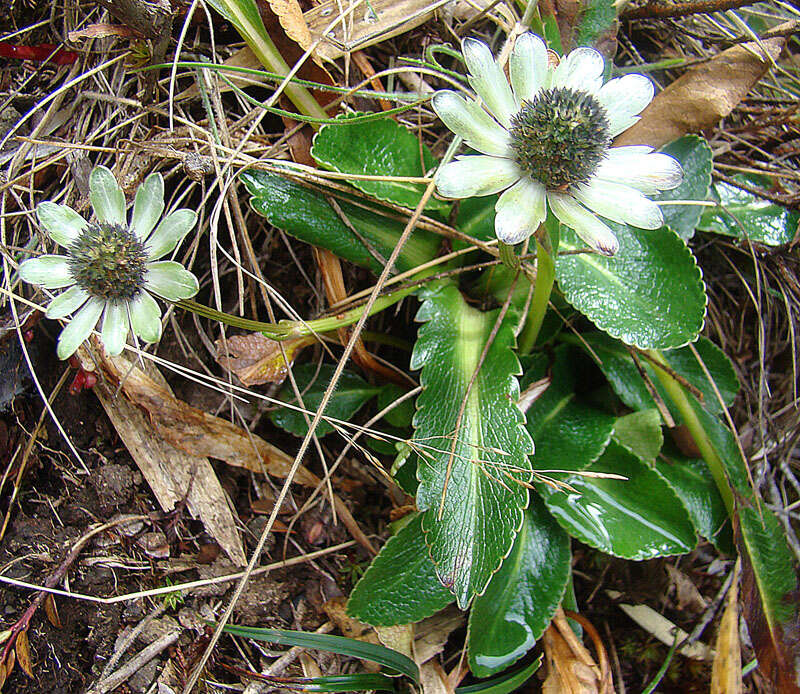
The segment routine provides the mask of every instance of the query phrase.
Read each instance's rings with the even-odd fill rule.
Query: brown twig
[[[699,0],[701,1],[675,4],[663,4],[659,2],[650,2],[640,7],[626,9],[620,15],[620,19],[632,20],[637,19],[661,19],[708,13],[733,9],[754,4],[759,0]]]

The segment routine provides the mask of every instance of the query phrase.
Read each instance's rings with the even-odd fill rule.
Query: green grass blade
[[[541,665],[542,658],[540,655],[537,659],[527,666],[509,673],[506,673],[482,682],[475,684],[456,688],[456,694],[506,694],[517,691],[538,669]]]

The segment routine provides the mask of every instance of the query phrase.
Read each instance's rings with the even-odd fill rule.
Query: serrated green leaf
[[[379,274],[401,235],[404,224],[343,200],[337,200],[337,205],[356,233],[342,219],[322,194],[276,174],[249,169],[239,174],[251,195],[250,204],[255,211],[267,218],[270,223],[302,241],[327,249],[342,258]],[[412,269],[434,258],[438,252],[439,241],[435,236],[423,230],[417,230],[406,242],[395,265],[401,271]]]
[[[510,549],[521,523],[528,496],[527,489],[517,481],[530,479],[529,455],[534,447],[522,424],[523,418],[516,404],[520,392],[516,376],[521,372],[513,350],[516,317],[505,316],[481,364],[481,357],[498,318],[498,310],[484,313],[468,306],[454,285],[446,285],[424,291],[424,300],[416,319],[422,322],[411,360],[411,369],[422,369],[420,380],[424,390],[418,397],[414,439],[420,453],[417,505],[424,512],[422,528],[441,583],[453,590],[460,607],[466,608],[476,594],[482,592]]]
[[[477,677],[487,677],[507,668],[531,649],[547,627],[562,599],[570,574],[570,549],[568,536],[552,517],[540,499],[533,495],[511,552],[499,570],[492,578],[484,594],[476,598],[470,614],[468,636],[470,669]]]
[[[652,465],[663,446],[664,439],[661,427],[661,416],[656,408],[639,411],[617,418],[614,428],[614,440],[641,460]]]
[[[421,526],[421,515],[417,516],[387,542],[354,588],[347,603],[347,611],[349,615],[374,626],[389,626],[414,623],[435,613],[453,601],[453,594],[439,582],[425,544]]]
[[[685,177],[677,188],[662,192],[653,198],[658,201],[687,200],[705,201],[708,197],[711,181],[711,174],[713,166],[713,155],[710,147],[704,138],[694,135],[686,135],[664,146],[661,151],[675,157],[682,165]],[[684,241],[691,240],[705,207],[689,205],[663,205],[662,210],[666,225],[676,232]]]
[[[797,232],[800,215],[796,210],[790,210],[727,183],[717,181],[712,190],[712,198],[719,203],[718,207],[705,209],[699,221],[698,228],[703,230],[769,245],[782,245],[792,241]],[[769,189],[770,181],[764,177],[755,177],[740,175],[733,178],[749,185]]]
[[[729,554],[733,552],[731,527],[724,503],[706,463],[702,460],[688,458],[671,449],[668,454],[655,462],[655,470],[677,494],[687,511],[698,534],[714,543],[717,548]]]
[[[617,17],[616,7],[613,0],[585,0],[581,4],[581,13],[575,37],[575,45],[595,47],[597,43],[611,28]]]
[[[547,474],[554,482],[569,486],[557,490],[548,484],[536,483],[537,488],[554,517],[567,532],[581,541],[609,554],[629,559],[640,560],[689,552],[696,545],[696,535],[686,510],[675,492],[651,469],[612,440],[599,460],[583,469],[583,473],[620,474],[625,480],[589,476],[575,472]],[[562,467],[569,468],[569,461],[564,461]]]
[[[611,258],[585,252],[571,255],[559,255],[556,264],[556,275],[559,287],[567,300],[602,330],[628,344],[645,349],[668,349],[685,345],[696,338],[704,323],[707,299],[701,273],[692,254],[680,238],[666,227],[655,230],[641,230],[609,222],[620,243],[619,252]],[[562,227],[559,251],[586,251],[586,246],[571,229]]]
[[[551,381],[547,389],[529,408],[526,414],[527,428],[536,444],[536,452],[531,462],[536,470],[552,470],[563,469],[563,461],[569,460],[569,469],[577,469],[594,461],[600,456],[611,438],[615,420],[613,416],[582,403],[575,394],[575,373],[571,365],[570,346],[562,345],[555,349],[555,358],[552,364],[546,355],[539,354],[527,361],[522,382],[523,387],[549,376]]]
[[[647,410],[655,407],[655,403],[629,352],[622,343],[601,333],[583,335],[587,352],[596,362],[621,400],[629,407],[636,410]],[[740,386],[734,367],[722,350],[704,336],[695,341],[694,347],[708,370],[727,407],[733,403]],[[670,367],[703,394],[704,406],[715,415],[723,410],[713,387],[689,346],[662,352]],[[641,357],[640,362],[660,396],[668,404],[674,417],[680,418],[669,397],[657,378],[649,361]]]
[[[341,375],[336,388],[327,405],[325,416],[347,422],[364,405],[380,391],[380,387],[372,386],[352,372],[344,371]],[[319,407],[323,395],[335,371],[335,367],[327,364],[319,365],[308,363],[295,367],[293,373],[306,410],[312,413]],[[297,436],[305,436],[309,430],[302,412],[286,408],[280,408],[271,413],[270,418],[273,423]],[[277,396],[283,401],[297,405],[291,385],[287,382]],[[316,428],[316,435],[322,437],[334,431],[334,426],[322,419]],[[308,415],[310,421],[314,415]]]
[[[436,162],[427,147],[418,140],[416,136],[396,121],[388,118],[361,123],[348,124],[346,115],[339,122],[324,125],[314,137],[311,154],[322,167],[343,173],[379,176],[406,177],[421,177],[434,168]],[[424,184],[393,181],[351,180],[351,184],[360,190],[381,200],[395,203],[412,209],[416,208],[426,188]],[[449,203],[431,198],[425,209],[443,211],[449,209]]]

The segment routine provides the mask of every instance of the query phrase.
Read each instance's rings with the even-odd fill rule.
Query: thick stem
[[[655,349],[648,352],[654,363],[654,369],[659,380],[673,401],[683,419],[686,426],[708,466],[727,509],[729,517],[733,518],[734,506],[734,498],[724,468],[723,462],[717,453],[707,433],[703,427],[683,388],[668,372],[658,368],[657,364],[664,364],[665,360],[662,354]]]
[[[514,271],[518,270],[520,265],[520,257],[517,255],[513,246],[506,244],[499,240],[498,242],[499,257],[503,264],[511,270]]]
[[[537,237],[536,243],[537,271],[534,289],[534,293],[524,327],[519,338],[519,354],[527,354],[532,350],[540,331],[548,305],[554,284],[555,276],[555,264],[553,256]],[[545,243],[547,243],[547,238],[545,234]]]

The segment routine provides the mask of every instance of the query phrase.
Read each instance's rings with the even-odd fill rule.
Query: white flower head
[[[158,260],[173,251],[195,225],[197,216],[193,210],[177,209],[159,221],[164,211],[164,183],[161,174],[153,173],[137,189],[130,224],[126,219],[126,207],[124,195],[111,171],[103,166],[97,166],[91,172],[89,181],[90,199],[95,219],[90,223],[69,207],[48,201],[40,203],[36,210],[38,222],[56,243],[66,248],[67,255],[45,255],[24,261],[19,268],[19,275],[24,281],[50,289],[65,289],[48,305],[46,317],[58,320],[74,314],[59,336],[57,350],[59,358],[66,359],[74,353],[102,318],[101,340],[108,353],[115,356],[124,348],[130,329],[147,344],[157,342],[161,336],[161,311],[152,294],[171,301],[189,298],[198,293],[198,279],[178,262]]]
[[[518,37],[509,58],[509,82],[485,44],[473,38],[463,40],[462,51],[469,72],[468,81],[482,102],[468,100],[450,89],[437,92],[432,99],[433,108],[447,127],[465,140],[466,144],[482,154],[461,156],[440,169],[435,179],[439,194],[454,199],[502,192],[496,205],[495,231],[499,240],[512,246],[531,236],[546,218],[548,205],[560,222],[574,230],[594,250],[612,256],[620,246],[613,232],[599,217],[649,230],[663,226],[662,210],[645,195],[678,187],[684,174],[677,160],[648,146],[611,147],[611,140],[634,124],[655,93],[652,82],[643,75],[631,74],[603,83],[604,62],[602,56],[592,48],[580,47],[552,66],[543,40],[529,32]]]

